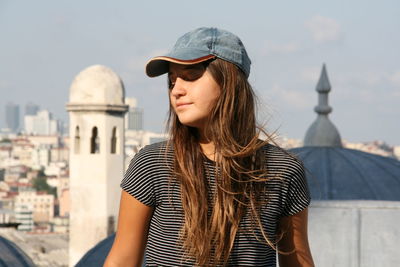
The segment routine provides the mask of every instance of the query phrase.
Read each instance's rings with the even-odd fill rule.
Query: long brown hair
[[[181,230],[181,237],[186,256],[193,257],[198,265],[226,265],[242,218],[248,211],[254,224],[259,226],[266,242],[272,246],[262,228],[259,217],[259,209],[263,201],[261,197],[265,192],[266,172],[264,158],[260,149],[267,141],[259,141],[259,130],[256,123],[255,108],[255,95],[243,72],[233,64],[218,58],[208,63],[207,69],[221,88],[221,93],[214,107],[211,111],[205,131],[207,139],[213,142],[215,147],[215,162],[216,166],[215,181],[216,186],[213,197],[209,198],[209,186],[203,165],[204,157],[199,144],[199,135],[196,128],[181,124],[172,107],[170,108],[168,124],[171,144],[174,150],[174,174],[181,185],[181,197],[184,214],[184,223]]]

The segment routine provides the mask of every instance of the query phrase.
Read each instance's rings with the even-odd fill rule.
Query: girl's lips
[[[178,108],[182,108],[190,105],[193,103],[177,103],[176,106]]]

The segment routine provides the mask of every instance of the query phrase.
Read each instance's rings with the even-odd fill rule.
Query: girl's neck
[[[207,135],[203,132],[206,131],[202,128],[198,128],[199,140],[199,144],[202,151],[205,156],[212,161],[215,161],[216,159],[215,150],[215,146],[213,141],[206,137]]]
[[[205,156],[209,159],[213,161],[215,161],[215,146],[213,142],[209,140],[204,138],[200,138],[199,144],[202,151]]]
[[[204,143],[200,142],[200,146],[204,155],[209,159],[213,161],[215,161],[215,147],[213,143],[212,142],[206,143]]]

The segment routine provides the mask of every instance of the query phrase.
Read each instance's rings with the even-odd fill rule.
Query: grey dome
[[[328,116],[323,116],[319,115],[315,121],[311,125],[308,129],[305,136],[304,140],[304,144],[310,146],[331,146],[340,147],[342,146],[341,142],[341,138],[339,132],[333,123],[329,120]]]
[[[76,267],[92,267],[103,266],[106,258],[108,254],[111,249],[113,242],[114,242],[115,234],[113,234],[101,241],[86,253],[75,266]]]
[[[101,241],[95,246],[86,253],[80,260],[75,267],[94,267],[103,266],[106,258],[109,252],[110,251],[115,238],[115,234],[113,234]],[[145,263],[142,265],[145,266]]]
[[[381,200],[400,201],[400,161],[393,158],[385,157],[351,149],[335,147],[302,147],[289,150],[302,160],[306,169],[307,180],[309,185],[311,196],[314,200]]]
[[[8,240],[1,236],[0,237],[0,266],[3,267],[11,266],[16,267],[26,267],[35,266],[32,260],[14,243]]]

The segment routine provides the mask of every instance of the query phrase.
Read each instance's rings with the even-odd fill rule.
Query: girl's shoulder
[[[281,172],[281,171],[290,172],[303,172],[304,167],[302,161],[288,151],[280,147],[271,144],[267,144],[262,147],[263,153],[264,151],[265,160],[267,168],[271,171],[275,170]]]
[[[146,165],[147,167],[154,166],[160,166],[170,165],[173,161],[173,147],[169,145],[167,141],[162,141],[164,142],[159,142],[148,145],[145,146],[136,153],[131,161],[131,165],[137,166]]]
[[[173,147],[167,143],[169,142],[167,141],[161,141],[163,142],[159,142],[147,145],[140,149],[138,153],[134,156],[141,157],[151,157],[156,159],[162,157],[173,155]]]

